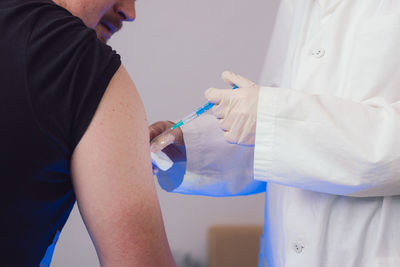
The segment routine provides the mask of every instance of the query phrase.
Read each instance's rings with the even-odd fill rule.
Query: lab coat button
[[[293,242],[293,248],[295,252],[300,254],[300,252],[301,254],[304,248],[304,245],[303,244],[299,242],[295,242],[294,244]]]
[[[317,48],[319,49],[315,49],[311,50],[311,55],[312,55],[317,58],[320,58],[324,56],[325,54],[325,50],[321,48]]]

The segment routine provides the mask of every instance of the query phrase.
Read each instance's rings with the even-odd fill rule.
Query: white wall
[[[205,102],[203,95],[204,90],[211,86],[226,88],[225,84],[220,80],[220,73],[224,70],[229,69],[256,81],[259,77],[266,51],[278,0],[271,1],[247,0],[204,0],[200,1],[182,0],[138,0],[137,5],[137,20],[133,23],[126,23],[123,30],[114,37],[109,44],[121,54],[123,62],[136,84],[145,105],[150,123],[165,119],[176,120]],[[264,195],[230,198],[214,198],[189,196],[167,193],[158,188],[159,197],[164,218],[166,230],[172,251],[179,257],[188,252],[199,262],[205,264],[207,255],[206,246],[206,235],[208,227],[213,224],[263,224]],[[99,266],[94,249],[76,207],[63,231],[54,254],[52,266],[59,267]]]

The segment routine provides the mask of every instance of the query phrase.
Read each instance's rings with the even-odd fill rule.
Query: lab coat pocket
[[[353,44],[349,59],[348,65],[347,78],[345,82],[346,91],[350,94],[349,98],[358,101],[363,101],[375,98],[377,96],[387,102],[392,103],[400,99],[400,59],[398,51],[400,47],[400,14],[379,16],[361,22],[354,33],[353,40]]]

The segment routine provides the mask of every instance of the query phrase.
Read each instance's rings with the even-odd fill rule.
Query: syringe
[[[186,124],[192,121],[208,110],[214,106],[214,103],[211,103],[209,102],[207,103],[193,112],[186,116],[177,123],[176,124],[172,126],[171,130],[173,130]],[[234,89],[238,88],[235,84],[232,89]]]
[[[155,138],[151,142],[151,147],[150,145],[152,163],[156,166],[163,171],[166,171],[172,167],[174,163],[162,150],[169,145],[175,142],[175,135],[170,132],[175,129],[192,121],[198,117],[206,111],[215,105],[209,102],[204,105],[188,115],[174,125],[171,129],[167,130]],[[235,84],[232,89],[238,88]]]

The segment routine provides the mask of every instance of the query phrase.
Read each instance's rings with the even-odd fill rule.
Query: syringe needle
[[[186,116],[181,120],[179,122],[172,126],[171,130],[173,130],[186,124],[192,121],[208,110],[214,106],[214,103],[207,102],[206,104],[199,108],[195,111]],[[234,89],[238,88],[235,84],[232,89]]]

